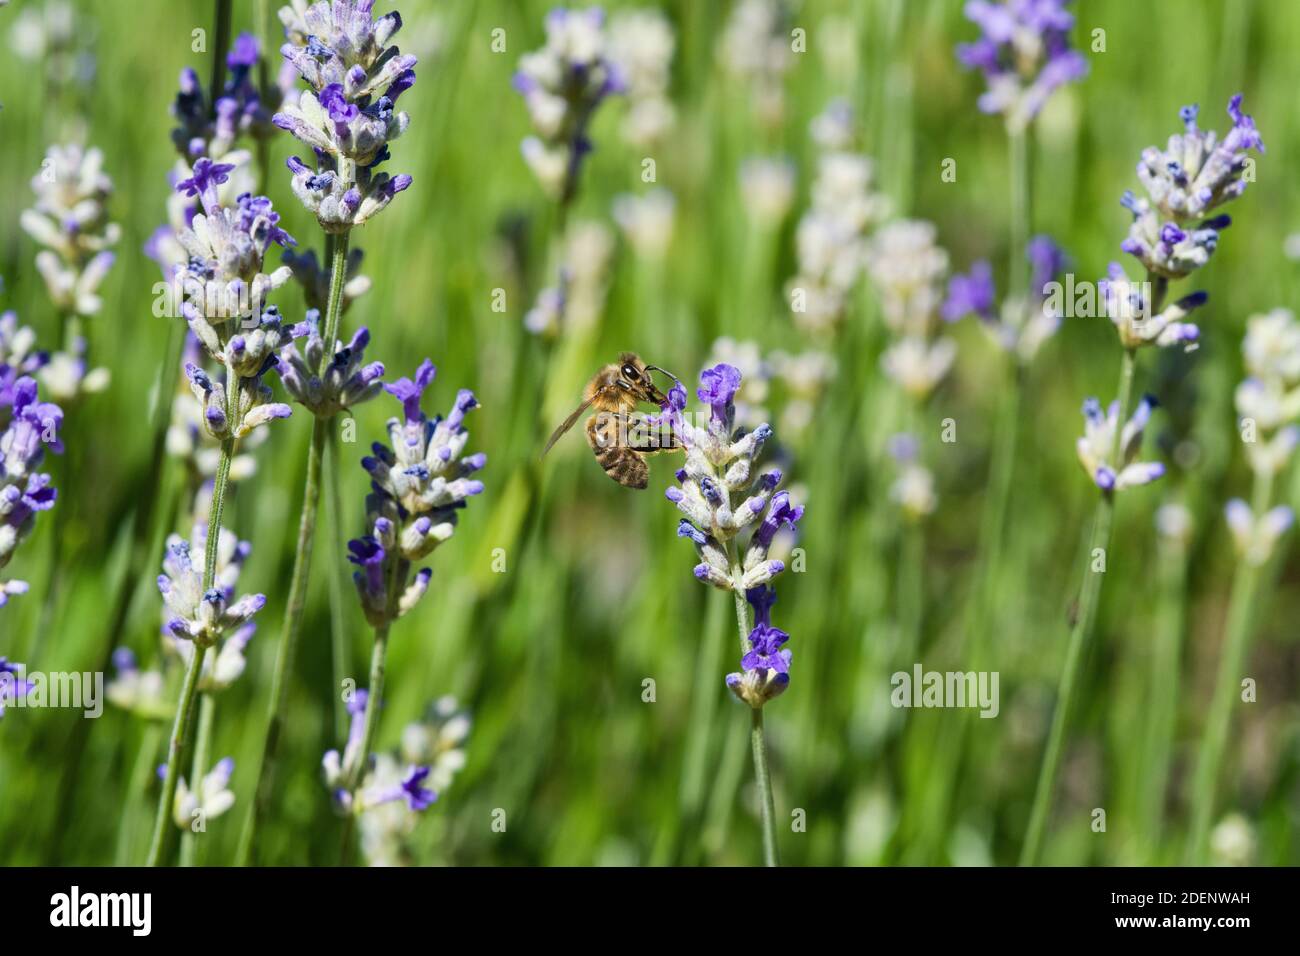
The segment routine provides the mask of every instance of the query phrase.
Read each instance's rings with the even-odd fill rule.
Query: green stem
[[[320,372],[322,373],[333,357],[341,319],[342,292],[346,281],[346,270],[350,235],[346,232],[327,236],[327,253],[331,262],[331,270],[325,324],[321,334],[325,344]]]
[[[1259,597],[1263,565],[1251,562],[1244,555],[1239,561],[1234,578],[1229,606],[1224,644],[1204,734],[1200,742],[1192,792],[1192,823],[1187,862],[1192,865],[1208,865],[1209,835],[1214,816],[1218,779],[1233,715],[1233,705],[1239,691],[1239,684],[1253,625],[1255,605]],[[1260,471],[1255,473],[1252,503],[1254,519],[1258,520],[1266,511],[1272,499],[1273,474]]]
[[[252,848],[257,828],[267,811],[274,789],[280,740],[286,715],[290,676],[292,672],[306,601],[318,510],[321,464],[326,434],[329,428],[328,420],[315,417],[309,449],[302,510],[288,598],[285,609],[280,643],[273,672],[265,735],[254,797],[242,829],[235,865],[246,866],[252,862]]]
[[[719,634],[722,622],[723,604],[710,600],[703,634],[697,648],[694,683],[685,751],[682,783],[679,796],[682,817],[692,820],[698,812],[702,801],[718,698],[718,674],[722,664],[723,642]]]
[[[779,866],[773,791],[768,767],[761,707],[752,709],[751,741],[756,783],[760,797],[763,837],[764,864],[768,866]],[[742,656],[750,650],[748,608],[744,595],[739,589],[733,589],[739,640]],[[727,548],[732,570],[732,581],[740,581],[742,574],[741,567],[734,554],[735,544],[728,541]]]
[[[147,865],[152,866],[161,866],[168,824],[172,817],[180,761],[192,712],[198,680],[207,647],[196,647],[190,666],[187,672],[178,705],[171,735],[163,787],[157,810]]]
[[[756,777],[756,783],[760,797],[762,813],[764,860],[765,865],[771,867],[779,866],[773,791],[767,761],[762,708],[752,708],[751,744]]]
[[[330,471],[326,477],[329,487],[329,496],[327,500],[328,525],[333,536],[328,552],[331,560],[329,579],[330,620],[332,669],[334,678],[334,703],[336,734],[340,737],[346,736],[348,716],[340,690],[347,675],[349,656],[346,601],[343,584],[348,580],[344,547],[341,546],[345,536],[340,487],[341,482],[340,445],[337,429],[330,429],[328,439],[331,461]]]
[[[211,77],[209,91],[210,103],[214,104],[222,94],[225,78],[227,52],[230,46],[230,39],[232,12],[232,0],[216,0],[215,8],[214,45]]]
[[[154,758],[162,736],[163,728],[156,720],[150,719],[143,731],[139,748],[133,762],[125,795],[113,865],[119,867],[130,865],[131,853],[144,809],[138,806],[147,789],[150,780],[154,775]]]
[[[197,794],[201,793],[201,783],[209,767],[211,743],[215,714],[215,701],[210,693],[200,693],[199,715],[189,782],[191,792]],[[197,850],[197,838],[193,830],[192,823],[183,831],[181,842],[181,865],[187,867],[196,866]]]
[[[242,866],[251,863],[256,831],[269,806],[274,787],[279,745],[287,710],[289,683],[305,610],[319,506],[321,470],[325,444],[330,426],[329,420],[315,417],[308,456],[297,546],[271,689],[266,728],[254,799],[245,820],[235,862]],[[333,356],[340,320],[349,238],[347,233],[326,236],[327,255],[331,263],[329,294],[322,338],[325,344],[318,374],[323,376],[324,369]]]
[[[196,646],[185,678],[172,729],[163,787],[159,803],[148,860],[148,866],[161,865],[168,823],[172,813],[181,756],[186,741],[203,662],[208,649],[206,645]],[[207,526],[203,583],[205,593],[215,585],[217,556],[224,502],[235,445],[235,439],[222,440],[218,467],[215,475]],[[237,392],[238,386],[233,384],[229,390],[232,396]]]
[[[1010,237],[1008,281],[1009,295],[1014,298],[1020,298],[1025,295],[1028,285],[1028,263],[1026,252],[1030,222],[1030,196],[1027,134],[1025,130],[1008,130],[1010,178]]]
[[[1148,720],[1142,772],[1149,774],[1149,780],[1138,789],[1138,811],[1135,816],[1141,831],[1146,865],[1155,865],[1163,827],[1163,813],[1169,777],[1176,726],[1182,637],[1186,621],[1185,605],[1188,559],[1186,542],[1166,540],[1161,543],[1160,574],[1160,599],[1157,616],[1157,631],[1150,659],[1151,708]]]
[[[352,797],[344,826],[340,850],[340,863],[345,864],[348,858],[356,817],[357,791],[363,781],[377,732],[384,685],[386,656],[390,625],[389,621],[375,628],[371,659],[367,700],[364,718],[361,747],[351,777],[347,782],[347,788]]]
[[[1084,578],[1058,687],[1057,700],[1044,759],[1041,765],[1027,832],[1020,859],[1020,866],[1033,865],[1037,863],[1057,776],[1070,712],[1076,688],[1081,660],[1092,635],[1104,571],[1093,570],[1093,563],[1099,549],[1104,559],[1110,544],[1114,507],[1113,492],[1103,492],[1097,506],[1088,550],[1085,556]],[[1127,418],[1135,366],[1135,353],[1127,348],[1122,359],[1119,389],[1119,415],[1109,461],[1117,466],[1120,459],[1120,437]]]

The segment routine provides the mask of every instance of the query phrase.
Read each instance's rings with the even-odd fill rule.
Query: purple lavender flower
[[[982,260],[974,263],[969,274],[954,276],[949,283],[948,297],[940,310],[945,321],[956,321],[969,314],[975,315],[999,347],[1014,356],[1022,363],[1029,363],[1041,347],[1060,327],[1061,311],[1051,299],[1050,284],[1067,264],[1065,253],[1049,236],[1039,235],[1031,239],[1026,246],[1026,257],[1030,264],[1030,283],[1027,297],[1012,297],[998,304],[990,265]]]
[[[295,156],[290,161],[293,190],[326,232],[339,234],[367,221],[388,205],[394,195],[410,186],[411,177],[374,171],[389,155],[388,144],[402,135],[409,126],[409,115],[394,108],[399,96],[414,84],[416,57],[403,54],[388,42],[401,26],[401,17],[394,12],[373,20],[373,0],[324,0],[305,8],[286,8],[282,13],[288,41],[280,50],[311,88],[275,115],[272,121],[311,148],[319,165],[314,171]]]
[[[607,57],[603,11],[596,6],[582,10],[552,9],[545,18],[546,44],[539,50],[523,55],[513,81],[514,89],[524,97],[536,135],[527,137],[520,145],[524,159],[548,194],[566,205],[575,195],[582,159],[594,149],[586,133],[594,111],[609,95],[623,93],[627,87],[619,68]]]
[[[1063,249],[1059,246],[1047,235],[1039,235],[1032,238],[1027,245],[1026,254],[1031,266],[1031,272],[1029,292],[1033,296],[1047,296],[1045,287],[1066,269],[1069,260]]]
[[[1083,405],[1086,433],[1077,440],[1077,450],[1081,464],[1100,490],[1108,494],[1155,481],[1165,473],[1164,465],[1157,462],[1143,462],[1135,460],[1141,449],[1143,433],[1157,402],[1149,394],[1142,399],[1119,435],[1120,461],[1110,461],[1119,427],[1119,402],[1114,400],[1104,414],[1097,398],[1088,398]]]
[[[1179,110],[1185,132],[1170,137],[1166,150],[1150,147],[1143,151],[1137,173],[1155,211],[1162,217],[1184,227],[1201,219],[1210,211],[1240,196],[1247,186],[1246,170],[1251,165],[1248,150],[1264,153],[1264,145],[1252,117],[1241,112],[1242,93],[1230,98],[1227,111],[1234,125],[1220,140],[1213,131],[1201,130],[1197,124],[1199,109],[1195,104]]]
[[[686,464],[677,472],[678,486],[667,488],[666,495],[686,517],[678,525],[678,535],[692,540],[702,561],[694,569],[695,578],[724,590],[749,590],[762,586],[784,570],[784,562],[768,558],[776,532],[783,526],[793,529],[803,513],[803,508],[792,504],[788,492],[774,492],[783,477],[778,469],[757,473],[755,462],[765,442],[774,434],[766,422],[746,434],[735,430],[735,395],[741,383],[741,373],[731,365],[721,364],[702,371],[697,396],[711,407],[707,426],[692,426],[683,415],[687,394],[678,382],[669,393],[663,415],[686,451]],[[747,527],[755,527],[737,570],[730,557],[735,537]]]
[[[789,666],[792,656],[791,651],[782,648],[790,636],[771,624],[771,609],[776,600],[775,590],[768,585],[746,591],[746,599],[754,610],[754,625],[748,636],[750,649],[741,659],[741,671],[727,674],[726,684],[739,699],[757,709],[784,692],[789,683]]]
[[[24,669],[22,664],[11,664],[6,657],[0,655],[0,720],[4,717],[7,706],[11,705],[30,691],[32,685],[23,678]],[[6,592],[4,586],[0,584],[0,606],[4,605]],[[9,582],[15,584],[21,582]]]
[[[1070,0],[1007,0],[1003,4],[985,0],[969,0],[964,9],[966,17],[980,28],[981,36],[973,43],[958,45],[956,52],[961,65],[982,71],[988,90],[978,99],[981,112],[1003,114],[1010,129],[1022,129],[1032,121],[1055,90],[1066,83],[1082,78],[1089,70],[1085,58],[1070,47],[1068,35],[1074,23],[1074,16],[1065,9]]]
[[[307,320],[295,328],[295,338],[307,335],[307,343],[302,353],[291,343],[282,351],[279,369],[282,383],[293,398],[318,417],[327,418],[377,396],[381,390],[384,367],[380,362],[365,363],[365,350],[371,337],[366,327],[360,327],[347,344],[336,340],[334,354],[325,368],[323,378],[316,373],[324,354],[324,342],[320,334],[319,311],[312,310],[307,313]]]
[[[991,267],[987,261],[980,260],[973,263],[969,275],[956,274],[949,280],[948,295],[941,308],[941,314],[944,320],[950,322],[958,320],[968,314],[973,314],[985,320],[992,320],[995,315],[994,309],[995,291]]]
[[[1108,277],[1097,282],[1100,306],[1116,327],[1122,345],[1128,350],[1147,345],[1162,347],[1182,346],[1186,348],[1194,347],[1199,338],[1198,326],[1182,321],[1193,311],[1208,302],[1208,294],[1202,291],[1192,293],[1164,307],[1160,313],[1153,315],[1149,284],[1132,282],[1119,263],[1113,262],[1108,266]]]
[[[371,477],[372,494],[367,497],[369,535],[349,542],[350,560],[361,568],[353,575],[367,619],[377,627],[399,618],[418,602],[427,589],[432,571],[425,568],[408,581],[410,563],[423,558],[453,535],[460,510],[485,489],[483,483],[471,476],[486,465],[485,454],[464,455],[469,436],[464,424],[465,414],[478,405],[470,391],[461,389],[447,417],[427,418],[420,406],[422,395],[436,375],[434,365],[426,358],[413,379],[402,378],[383,387],[403,404],[403,417],[388,420],[391,448],[377,441],[361,463]]]
[[[435,791],[424,786],[424,782],[431,772],[431,768],[426,766],[411,766],[400,782],[387,787],[376,788],[363,794],[363,802],[366,809],[396,801],[404,801],[409,809],[414,812],[421,812],[436,802],[438,796]]]
[[[49,475],[38,471],[43,459],[46,446],[60,454],[63,448],[58,435],[64,415],[58,405],[39,401],[37,383],[27,375],[0,389],[0,571],[9,564],[17,548],[33,529],[37,513],[53,508],[57,497]],[[0,581],[0,607],[7,603],[8,596],[25,593],[27,585],[20,581]],[[7,366],[0,365],[0,386],[8,379]]]
[[[723,363],[705,370],[701,374],[701,386],[697,391],[697,399],[710,405],[712,421],[724,424],[734,417],[734,397],[740,386],[741,374],[737,368]]]
[[[337,749],[328,750],[321,761],[326,784],[334,795],[336,808],[343,811],[351,810],[351,793],[346,784],[359,772],[358,763],[364,737],[365,716],[369,701],[369,693],[363,689],[358,689],[346,703],[346,708],[350,718],[348,735],[342,755]]]
[[[11,311],[0,314],[0,407],[12,407],[14,403],[14,389],[18,380],[23,377],[33,376],[50,362],[49,352],[36,349],[36,334],[28,327],[18,325],[17,314]]]
[[[1186,106],[1180,112],[1185,132],[1171,137],[1165,151],[1150,146],[1144,151],[1136,172],[1149,198],[1139,198],[1126,191],[1120,202],[1133,215],[1132,227],[1120,248],[1139,259],[1150,274],[1170,279],[1183,278],[1207,263],[1217,246],[1221,231],[1232,223],[1229,215],[1205,215],[1241,195],[1252,176],[1246,176],[1254,161],[1246,154],[1250,149],[1263,153],[1265,147],[1252,118],[1240,111],[1241,93],[1231,98],[1227,111],[1234,125],[1220,141],[1213,131],[1206,132],[1197,127],[1198,106]]]
[[[212,589],[203,589],[203,568],[194,564],[191,553],[203,554],[206,546],[207,528],[199,524],[190,542],[173,534],[168,540],[163,565],[164,573],[156,580],[164,601],[164,631],[177,639],[199,646],[212,647],[228,633],[240,631],[240,651],[252,633],[241,630],[266,603],[265,595],[257,594],[235,599],[235,588],[241,568],[251,549],[247,542],[239,541],[229,530],[221,529],[217,544],[216,573]]]
[[[254,81],[254,70],[261,56],[260,45],[256,37],[249,33],[240,33],[225,56],[228,73],[222,89],[211,98],[193,68],[184,68],[180,74],[177,94],[172,106],[172,114],[178,124],[171,134],[174,145],[186,162],[193,162],[200,157],[222,158],[230,154],[241,135],[262,138],[269,135],[271,113],[275,103],[265,104],[263,94]],[[273,87],[269,92],[274,99],[279,91]]]

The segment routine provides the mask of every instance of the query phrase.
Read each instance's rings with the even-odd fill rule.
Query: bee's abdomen
[[[597,461],[608,476],[625,487],[643,489],[647,488],[649,468],[643,456],[621,443],[620,423],[619,416],[611,414],[598,414],[590,417],[586,424],[587,438]]]

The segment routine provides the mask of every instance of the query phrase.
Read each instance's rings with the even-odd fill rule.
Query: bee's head
[[[651,378],[650,371],[655,366],[647,366],[635,353],[625,352],[620,355],[617,367],[616,385],[637,400],[661,406],[666,405],[667,397],[656,387]]]

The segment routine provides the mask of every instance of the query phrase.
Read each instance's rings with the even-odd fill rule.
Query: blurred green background
[[[736,667],[731,599],[697,584],[666,488],[673,464],[654,461],[649,493],[624,491],[602,475],[576,434],[537,467],[544,436],[598,365],[629,348],[693,381],[719,335],[759,342],[764,351],[804,349],[781,293],[794,268],[793,231],[816,166],[807,122],[837,96],[854,104],[883,189],[901,214],[934,220],[956,271],[988,256],[1003,288],[1009,222],[1002,122],[974,109],[983,81],[957,68],[952,47],[975,36],[957,0],[794,3],[789,16],[808,38],[784,75],[781,122],[756,123],[746,88],[723,70],[717,49],[731,3],[661,2],[678,35],[670,91],[679,119],[666,143],[646,154],[620,137],[623,103],[603,105],[591,131],[596,145],[569,221],[604,220],[617,193],[641,193],[644,155],[677,201],[673,246],[657,272],[619,242],[598,332],[578,350],[554,351],[525,332],[521,321],[545,275],[551,209],[519,155],[528,114],[509,82],[520,55],[542,44],[545,2],[404,0],[400,47],[421,57],[418,83],[402,100],[412,120],[388,167],[414,175],[414,186],[354,238],[374,287],[344,318],[373,331],[372,355],[402,376],[427,355],[440,367],[425,408],[445,411],[460,386],[478,393],[469,449],[487,452],[486,494],[470,503],[454,539],[436,553],[430,595],[394,628],[380,746],[388,750],[432,699],[452,693],[474,716],[465,768],[410,835],[405,858],[421,864],[750,864],[761,858],[744,708],[725,691],[722,675]],[[1079,278],[1102,276],[1129,224],[1119,202],[1141,150],[1178,130],[1178,106],[1199,101],[1203,126],[1223,129],[1226,99],[1241,90],[1269,148],[1199,286],[1211,292],[1197,352],[1141,355],[1138,386],[1164,399],[1150,432],[1168,477],[1122,497],[1093,650],[1087,662],[1043,860],[1061,865],[1178,862],[1187,822],[1186,779],[1213,681],[1234,560],[1221,505],[1248,487],[1231,408],[1246,317],[1295,300],[1297,264],[1282,249],[1300,223],[1294,179],[1300,117],[1294,107],[1300,4],[1092,0],[1077,6],[1076,46],[1104,28],[1106,52],[1089,54],[1091,75],[1057,95],[1038,124],[1032,161],[1034,232],[1048,232],[1070,252]],[[807,569],[782,577],[776,617],[794,652],[790,690],[766,710],[779,821],[804,810],[806,832],[781,827],[787,864],[1012,863],[1020,847],[1051,709],[1095,491],[1074,457],[1084,395],[1112,396],[1119,354],[1108,323],[1068,319],[1031,368],[990,663],[1001,673],[1001,713],[893,711],[888,674],[915,662],[889,659],[897,612],[898,529],[879,450],[895,428],[877,368],[881,326],[868,281],[861,284],[834,350],[840,364],[807,431],[778,450],[809,511],[800,529]],[[112,368],[113,386],[68,414],[70,457],[51,461],[66,516],[56,568],[48,514],[7,571],[34,586],[0,613],[0,653],[43,670],[93,670],[105,652],[105,623],[126,556],[130,514],[157,468],[174,494],[176,462],[149,460],[149,403],[168,329],[150,314],[158,268],[139,251],[164,216],[176,75],[187,64],[207,78],[211,53],[191,53],[191,30],[211,29],[212,3],[145,0],[125,4],[75,3],[94,78],[54,96],[39,64],[1,55],[0,303],[51,341],[57,325],[18,219],[45,150],[80,112],[116,186],[110,211],[125,233],[89,334],[94,362]],[[140,862],[155,802],[161,737],[141,719],[110,708],[95,722],[68,711],[12,709],[0,724],[0,861],[11,864]],[[250,796],[295,535],[309,422],[298,412],[257,448],[258,473],[239,486],[225,523],[254,545],[240,588],[268,595],[243,679],[219,698],[213,754],[234,756],[236,809],[211,823],[198,851],[204,864],[229,862]],[[1259,679],[1259,703],[1237,709],[1220,807],[1248,820],[1248,862],[1300,864],[1300,744],[1297,565],[1290,544],[1260,613],[1248,671]],[[356,461],[396,407],[387,395],[357,409],[359,445],[343,447],[344,528],[319,539],[277,798],[258,842],[263,863],[335,863],[338,825],[318,774],[321,752],[335,745],[327,579],[333,550],[362,530],[366,476]],[[958,366],[926,414],[958,421],[958,442],[930,446],[941,506],[926,527],[922,660],[927,669],[959,668],[999,378],[993,350],[975,326],[960,324]],[[1149,786],[1138,738],[1150,704],[1153,634],[1170,601],[1186,608],[1173,774],[1158,835],[1131,814]],[[779,230],[754,236],[738,193],[739,162],[761,155],[787,155],[798,168],[795,205]],[[1185,585],[1164,589],[1152,514],[1168,500],[1185,501],[1196,516]],[[317,226],[292,196],[283,158],[301,148],[285,134],[275,139],[267,189],[302,248],[322,247]],[[123,640],[146,663],[158,656],[157,560],[148,562]],[[933,755],[960,721],[966,746],[950,811],[932,816]],[[345,608],[353,674],[363,681],[371,637],[348,585]],[[0,12],[0,34],[41,3],[18,0]],[[48,629],[35,633],[51,578],[59,589]],[[234,3],[235,31],[254,28],[254,3]],[[297,319],[302,293],[291,285],[275,301]],[[1090,829],[1095,807],[1108,809],[1107,833]],[[940,180],[945,158],[957,160],[957,182]],[[490,49],[496,27],[505,29],[506,53]],[[496,288],[506,290],[507,311],[491,310]],[[656,681],[656,701],[642,701],[644,679]]]

